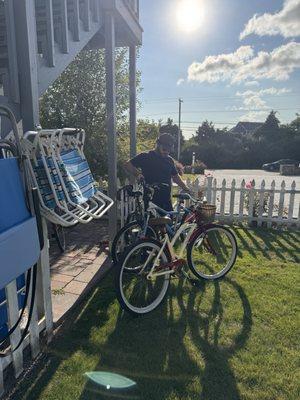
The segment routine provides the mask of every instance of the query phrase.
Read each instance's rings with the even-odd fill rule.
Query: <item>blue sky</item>
[[[280,122],[287,122],[293,119],[300,106],[300,0],[206,0],[140,0],[140,12],[141,24],[144,30],[143,42],[137,66],[142,73],[142,84],[143,90],[140,96],[142,106],[137,116],[157,120],[172,117],[176,123],[178,119],[178,97],[182,98],[184,102],[182,106],[182,128],[185,136],[189,138],[197,126],[205,119],[215,122],[217,126],[226,126],[231,127],[240,120],[263,121],[271,108],[278,109]],[[202,14],[201,26],[193,32],[187,32],[181,29],[176,18],[176,11],[180,2],[188,3],[193,1],[200,4]],[[244,31],[242,39],[239,35]],[[254,18],[255,13],[260,17]]]

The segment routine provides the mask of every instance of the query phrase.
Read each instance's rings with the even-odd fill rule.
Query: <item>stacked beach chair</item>
[[[75,129],[66,128],[55,130],[43,130],[27,132],[21,142],[22,152],[26,159],[32,182],[32,186],[38,187],[38,191],[42,215],[51,222],[66,227],[74,226],[78,223],[86,224],[93,219],[100,219],[108,210],[113,205],[113,201],[98,187],[93,177],[83,151],[85,138],[85,132],[80,129]]]

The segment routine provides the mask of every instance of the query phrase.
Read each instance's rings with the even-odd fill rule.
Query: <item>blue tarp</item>
[[[15,279],[34,265],[39,258],[40,250],[36,219],[31,214],[27,207],[24,190],[17,159],[12,158],[0,159],[0,289],[5,287],[8,283]]]

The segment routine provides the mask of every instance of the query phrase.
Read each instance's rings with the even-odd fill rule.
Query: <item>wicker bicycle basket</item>
[[[214,221],[216,212],[216,207],[215,205],[207,204],[202,204],[198,206],[197,207],[195,211],[196,220],[197,224],[200,224],[212,222]]]

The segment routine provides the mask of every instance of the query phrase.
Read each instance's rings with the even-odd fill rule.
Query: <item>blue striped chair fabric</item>
[[[76,204],[82,204],[88,201],[97,191],[94,180],[87,162],[79,153],[77,150],[69,150],[61,153],[61,158],[63,162],[60,166],[63,178],[69,194],[72,200]]]
[[[42,196],[44,202],[46,206],[50,209],[55,209],[56,205],[52,189],[50,186],[49,182],[42,160],[38,160],[38,165],[34,167],[34,171],[40,192]],[[66,200],[57,172],[54,166],[53,160],[50,157],[46,160],[49,167],[49,170],[52,182],[55,189],[56,195],[59,201],[63,201]]]
[[[94,196],[97,191],[94,180],[87,161],[81,156],[77,150],[69,150],[61,152],[61,158],[63,162],[59,164],[60,171],[64,180],[65,185],[68,191],[69,196],[74,203],[79,205],[87,202],[90,198]],[[55,210],[56,204],[42,160],[38,159],[38,166],[34,166],[34,171],[38,185],[46,207]],[[59,177],[52,158],[48,157],[46,160],[53,185],[55,189],[56,195],[59,201],[67,201],[61,185]]]

